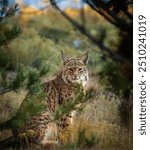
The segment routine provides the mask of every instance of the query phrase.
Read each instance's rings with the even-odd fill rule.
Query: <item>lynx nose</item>
[[[77,76],[73,76],[72,79],[74,80],[78,80],[80,78]]]

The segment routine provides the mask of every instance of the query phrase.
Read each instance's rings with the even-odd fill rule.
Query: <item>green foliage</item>
[[[64,116],[65,115],[71,114],[69,113],[73,110],[79,111],[79,112],[83,110],[83,109],[86,105],[86,103],[91,99],[89,98],[93,97],[93,90],[90,90],[85,94],[82,86],[78,84],[76,84],[75,87],[75,97],[74,101],[73,99],[71,99],[68,101],[67,101],[63,104],[58,106],[58,109],[57,107],[55,114],[54,112],[54,116],[55,120],[57,120]]]
[[[0,41],[0,45],[7,44],[12,40],[15,38],[17,38],[20,33],[21,33],[21,29],[15,26],[11,28],[6,29],[6,21],[5,23],[1,23],[0,26],[0,28],[3,30],[0,30],[0,34],[1,36]]]
[[[131,90],[132,86],[132,84],[128,81],[127,77],[123,75],[121,71],[122,67],[121,64],[118,64],[113,61],[108,59],[108,60],[105,61],[101,63],[102,65],[100,72],[99,72],[101,77],[100,78],[100,82],[103,83],[103,84],[106,88],[108,90],[114,91],[117,95],[122,96],[123,96],[123,97],[127,95],[127,93]]]
[[[62,116],[67,115],[73,110],[75,110],[75,109],[80,111],[82,110],[84,106],[83,104],[88,100],[86,95],[84,93],[82,86],[77,84],[75,88],[75,97],[74,101],[73,99],[71,99],[68,101],[67,101],[63,104],[58,106],[58,107],[55,113],[54,112],[54,116],[55,120],[57,120],[61,118]],[[76,107],[78,104],[82,104],[80,106]]]
[[[3,123],[0,124],[0,129],[2,130],[6,129],[10,129],[14,131],[16,131],[24,125],[26,121],[30,120],[32,116],[33,116],[41,112],[46,109],[45,100],[45,95],[42,90],[42,88],[40,88],[40,90],[41,92],[36,93],[36,95],[32,93],[31,95],[31,93],[27,93],[27,94],[22,103],[20,107],[17,111],[15,115],[7,121]]]
[[[8,17],[6,20],[4,17],[0,23],[0,47],[0,58],[1,62],[0,67],[1,74],[0,81],[0,90],[1,94],[11,91],[19,91],[19,89],[25,89],[29,92],[26,98],[22,102],[21,107],[14,113],[12,118],[8,118],[7,121],[0,125],[1,129],[5,128],[15,130],[18,128],[22,127],[26,120],[30,120],[31,117],[45,109],[45,101],[41,86],[41,81],[43,78],[50,79],[62,68],[60,51],[62,50],[67,54],[74,57],[84,53],[85,50],[89,50],[89,64],[88,64],[90,76],[92,76],[98,85],[97,91],[101,94],[101,88],[105,88],[106,90],[115,92],[119,97],[130,93],[132,83],[129,81],[123,73],[121,64],[117,63],[112,60],[108,59],[100,52],[98,47],[81,34],[58,13],[52,9],[41,15],[33,15],[28,21],[24,21],[22,14],[20,14],[12,19]],[[80,86],[78,84],[75,91],[76,95],[76,101],[71,100],[65,104],[60,106],[54,115],[56,120],[69,113],[74,109],[82,111],[89,99],[91,100],[96,99],[90,103],[88,108],[85,113],[85,120],[92,120],[90,125],[97,121],[97,125],[99,128],[99,122],[106,122],[114,124],[119,122],[118,108],[119,107],[113,104],[118,100],[115,97],[113,101],[98,95],[94,97],[95,92],[91,89],[85,94]],[[86,16],[86,29],[95,37],[99,37],[105,44],[113,49],[113,51],[116,51],[121,40],[117,29],[101,17],[92,16],[89,12]],[[79,130],[77,143],[68,143],[67,147],[77,148],[78,147],[82,148],[86,147],[90,148],[97,144],[97,137],[94,133],[87,137],[86,132],[89,128],[85,130]],[[109,147],[109,143],[115,143],[116,138],[120,140],[118,130],[116,127],[112,127],[112,132],[109,132],[110,126],[104,123],[102,127],[97,129],[96,133],[101,133],[99,137],[101,138],[102,144],[106,142],[107,147]],[[8,76],[11,71],[15,75],[9,80]],[[122,110],[126,109],[123,102],[121,106]],[[79,44],[77,48],[74,44],[77,41]],[[80,16],[76,17],[77,21],[80,21]],[[81,103],[83,104],[79,107],[76,106]],[[100,79],[98,84],[97,78]],[[104,128],[106,132],[102,132]],[[19,26],[23,27],[20,30]],[[92,128],[96,128],[93,125]]]
[[[2,1],[0,4],[0,29],[1,29],[0,32],[0,46],[4,44],[6,44],[12,40],[13,39],[17,37],[18,37],[18,36],[21,32],[20,28],[16,26],[10,27],[12,26],[8,26],[8,18],[14,16],[15,14],[19,9],[18,5],[16,4],[9,6],[11,5],[7,5],[9,4],[8,0],[5,0],[8,2]]]
[[[12,91],[18,92],[23,89],[27,92],[27,93],[26,97],[22,100],[20,107],[13,116],[13,117],[8,119],[7,121],[0,124],[0,128],[3,129],[10,129],[14,131],[15,130],[19,128],[23,125],[25,121],[32,117],[34,115],[41,111],[45,108],[44,102],[42,102],[43,98],[43,90],[41,86],[41,77],[42,77],[47,73],[49,69],[45,63],[41,61],[37,64],[35,61],[31,60],[30,61],[35,63],[29,64],[25,63],[17,58],[13,48],[12,49],[11,45],[14,41],[15,37],[17,41],[20,38],[16,38],[21,34],[21,30],[17,24],[16,23],[16,22],[11,20],[10,17],[14,16],[16,11],[18,11],[18,6],[17,4],[9,6],[9,2],[7,3],[0,3],[1,7],[0,12],[1,15],[0,20],[0,57],[2,64],[1,62],[0,69],[0,95],[3,95]],[[21,59],[24,60],[23,56]],[[15,43],[15,45],[17,45],[18,46],[19,45]]]
[[[18,64],[13,77],[12,76],[12,80],[9,80],[7,74],[8,73],[5,69],[1,71],[2,79],[0,83],[1,94],[11,91],[15,91],[21,88],[23,88],[30,91],[30,93],[38,93],[39,90],[40,78],[48,72],[48,68],[47,68],[44,66],[39,69],[33,68],[27,66],[21,65],[23,64]]]
[[[0,88],[2,89],[0,94],[3,94],[12,91],[16,91],[20,89],[26,89],[27,93],[28,93],[26,97],[22,101],[22,103],[16,114],[12,118],[5,122],[0,125],[1,129],[9,129],[15,130],[23,126],[23,124],[33,116],[38,113],[42,111],[45,107],[45,101],[44,101],[43,88],[41,84],[40,78],[48,71],[46,67],[44,66],[38,70],[39,69],[29,67],[27,66],[19,65],[15,73],[16,73],[15,79],[9,82],[6,79],[5,71],[2,72],[2,79],[1,86]]]
[[[46,102],[42,99],[44,99],[44,95],[42,94],[41,94],[37,96],[29,96],[24,103],[24,105],[22,105],[20,110],[17,113],[14,118],[11,119],[10,124],[11,129],[14,131],[17,129],[17,130],[22,127],[24,127],[22,126],[26,123],[25,122],[30,120],[32,116],[33,116],[43,111],[46,107],[44,103]]]
[[[17,3],[13,5],[11,5],[9,4],[9,0],[1,0],[0,3],[0,8],[1,6],[0,13],[0,22],[6,21],[4,20],[6,19],[15,15],[15,14],[19,9],[19,8]]]

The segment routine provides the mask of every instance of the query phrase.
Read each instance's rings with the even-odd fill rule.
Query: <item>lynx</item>
[[[60,73],[52,80],[48,82],[44,83],[44,91],[46,92],[47,98],[47,110],[41,114],[33,117],[33,119],[28,123],[26,125],[22,131],[22,133],[25,131],[33,131],[34,133],[35,140],[38,141],[43,144],[52,143],[59,143],[60,141],[60,132],[65,132],[66,130],[65,129],[69,127],[73,122],[74,115],[76,114],[76,110],[71,111],[69,115],[64,115],[58,120],[60,121],[51,121],[53,120],[53,116],[55,113],[58,107],[68,102],[69,101],[74,101],[76,96],[74,91],[76,87],[77,86],[74,85],[79,84],[83,87],[84,87],[89,78],[88,75],[88,70],[87,66],[88,60],[88,52],[78,58],[72,58],[65,56],[63,52],[61,52],[62,56],[63,63],[63,67]]]

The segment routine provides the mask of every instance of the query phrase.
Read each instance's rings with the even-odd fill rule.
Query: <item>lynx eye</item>
[[[71,72],[75,71],[71,68],[67,69]]]
[[[79,72],[83,72],[84,70],[84,68],[79,68],[78,70]]]

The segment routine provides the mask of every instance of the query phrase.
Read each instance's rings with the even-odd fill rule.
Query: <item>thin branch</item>
[[[0,95],[2,95],[10,92],[14,90],[11,89],[6,89],[2,91],[0,91]]]
[[[127,63],[131,64],[131,62],[128,62],[130,61],[124,58],[120,55],[111,51],[111,49],[110,49],[103,44],[100,40],[94,37],[88,32],[86,31],[84,27],[75,21],[71,18],[56,5],[57,4],[53,2],[52,4],[54,8],[56,8],[69,22],[74,26],[84,35],[88,37],[91,41],[97,45],[100,49],[101,50],[104,52],[108,52],[107,53],[111,58],[115,60],[123,63]]]
[[[132,34],[132,27],[130,27],[130,24],[126,23],[125,20],[119,17],[110,10],[104,5],[103,4],[103,3],[99,1],[99,6],[100,7],[96,6],[95,7],[88,1],[85,2],[94,10],[99,14],[103,16],[104,16],[104,18],[114,25],[118,27],[118,28],[127,32],[130,34]],[[131,19],[131,14],[130,17]]]
[[[84,6],[84,2],[82,2],[82,8],[80,9],[80,13],[82,25],[85,29],[86,31],[86,24],[85,13]]]
[[[99,9],[95,7],[90,3],[87,3],[91,8],[99,14],[103,16],[104,18],[112,24],[116,26],[117,26],[116,22],[115,21],[112,17],[107,14],[106,13],[105,11],[100,8]]]
[[[1,141],[0,142],[0,148],[5,149],[13,146],[15,142],[16,145],[16,143],[15,136],[12,136],[8,138]]]

